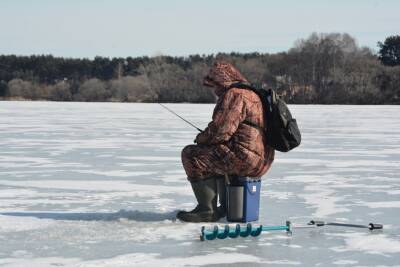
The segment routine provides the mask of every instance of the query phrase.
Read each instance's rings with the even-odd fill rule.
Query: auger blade
[[[235,225],[233,230],[228,224],[224,226],[224,230],[220,230],[217,225],[213,226],[213,230],[208,230],[203,226],[201,229],[200,241],[219,239],[232,238],[254,236],[252,237],[258,236],[264,231],[269,231],[284,230],[291,234],[290,222],[286,222],[288,223],[284,226],[262,226],[254,227],[250,222],[243,229],[239,223]]]
[[[252,231],[252,225],[249,223],[247,224],[245,229],[243,229],[239,228],[241,229],[240,234],[241,237],[246,237],[250,235]],[[239,226],[240,228],[240,225]]]
[[[235,227],[235,230],[234,231],[230,231],[228,236],[231,238],[237,238],[240,234],[241,229],[239,224],[238,223]],[[229,228],[229,225],[228,226]]]
[[[261,224],[260,226],[255,229],[253,229],[250,235],[254,237],[258,236],[262,233],[263,227]]]
[[[224,239],[228,237],[229,233],[229,225],[225,225],[223,232],[218,233],[217,238],[220,239]]]

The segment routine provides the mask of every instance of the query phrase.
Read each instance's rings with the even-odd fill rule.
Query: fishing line
[[[196,129],[200,132],[202,132],[202,130],[189,121],[184,118],[176,113],[172,110],[167,107],[161,103],[157,102],[157,104],[158,104],[171,113],[180,118],[180,119],[184,121]]]

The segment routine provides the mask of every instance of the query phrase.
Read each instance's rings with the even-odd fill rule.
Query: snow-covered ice
[[[267,225],[282,225],[287,220],[297,223],[305,223],[312,219],[364,224],[371,222],[382,223],[386,226],[382,231],[371,232],[367,230],[332,227],[295,230],[292,237],[282,232],[265,233],[257,238],[240,238],[201,242],[198,238],[202,224],[187,224],[174,220],[177,210],[193,208],[195,201],[180,162],[180,150],[193,141],[196,131],[155,104],[24,102],[0,102],[0,266],[248,266],[399,266],[400,256],[400,106],[325,106],[311,105],[291,107],[299,123],[303,136],[303,144],[290,153],[277,153],[273,168],[263,179],[261,196],[260,223]],[[211,116],[213,105],[167,104],[173,109],[200,127],[205,127]]]

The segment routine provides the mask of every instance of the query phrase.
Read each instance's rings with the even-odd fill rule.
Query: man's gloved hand
[[[201,133],[197,134],[196,139],[195,137],[194,143],[201,144],[203,140],[202,141],[202,136],[203,132],[199,132]]]
[[[198,142],[199,135],[202,133],[199,133],[196,137],[193,142],[195,143],[199,143]]]

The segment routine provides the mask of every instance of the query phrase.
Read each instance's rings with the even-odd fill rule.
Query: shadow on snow
[[[125,219],[137,221],[150,222],[154,221],[175,220],[178,210],[174,211],[162,213],[153,212],[149,211],[127,210],[122,210],[112,213],[73,213],[51,212],[8,212],[0,213],[0,215],[10,216],[27,217],[35,217],[41,219],[65,220],[80,221],[116,221],[121,219]]]

